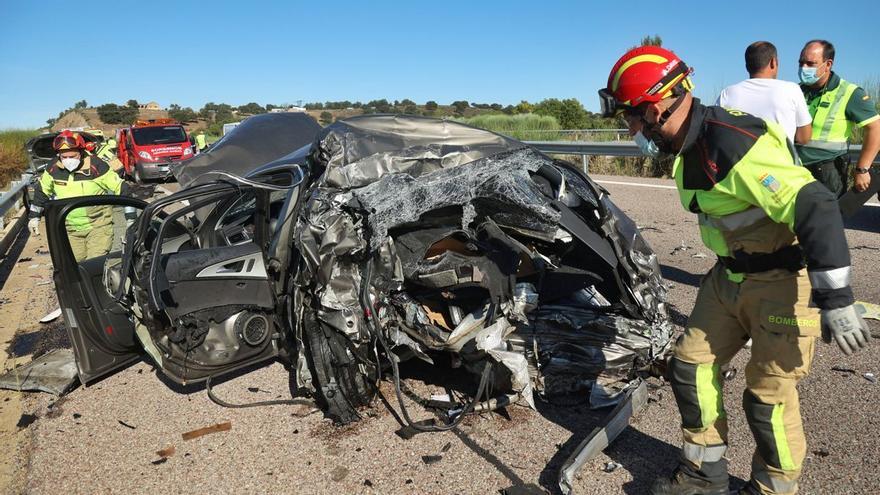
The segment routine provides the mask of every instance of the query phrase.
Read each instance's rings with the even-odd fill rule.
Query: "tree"
[[[139,105],[138,101],[134,99],[130,99],[125,105],[131,108],[137,108],[140,106]]]
[[[470,106],[469,102],[462,100],[458,101],[455,101],[451,103],[454,108],[456,113],[460,115],[463,115],[465,110]]]
[[[74,108],[75,109],[84,109],[88,107],[87,101],[83,99],[75,103]]]
[[[171,104],[168,109],[169,117],[182,123],[189,122],[197,120],[198,116],[192,108],[188,107],[182,108],[176,104]]]
[[[425,103],[425,109],[430,112],[434,112],[438,109],[438,105],[436,101],[430,100]]]
[[[238,107],[237,109],[239,112],[253,115],[266,113],[266,109],[254,101],[249,103]]]
[[[404,99],[399,102],[399,105],[395,105],[397,106],[401,106],[405,107],[410,106],[416,106],[416,103],[412,100],[408,99]]]
[[[379,100],[373,100],[367,103],[366,106],[371,107],[375,112],[382,113],[390,113],[394,110],[391,105],[386,99],[381,99]]]
[[[662,40],[660,36],[655,34],[653,37],[649,35],[643,37],[640,43],[640,46],[662,46]]]
[[[323,111],[320,115],[319,120],[324,126],[329,125],[333,120],[333,115],[328,111]]]
[[[406,114],[417,115],[420,113],[418,107],[414,104],[408,104],[410,105],[406,105],[403,109],[403,113]]]
[[[514,107],[514,113],[519,114],[532,113],[534,108],[532,104],[525,100],[521,100],[521,102]]]
[[[131,125],[137,118],[139,113],[137,108],[126,105],[127,106],[121,106],[111,103],[100,105],[97,109],[98,117],[106,124],[118,124]]]
[[[509,115],[516,113],[516,109],[517,108],[512,105],[508,105],[502,109],[502,112]]]
[[[547,115],[555,117],[563,129],[581,129],[587,127],[587,113],[580,102],[576,99],[571,99],[559,100],[555,98],[546,99],[534,106],[534,113],[541,115]]]

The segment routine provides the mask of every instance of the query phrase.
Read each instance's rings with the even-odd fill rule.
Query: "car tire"
[[[345,424],[360,420],[358,408],[369,405],[375,395],[376,388],[370,378],[361,372],[358,360],[346,349],[350,342],[346,336],[317,320],[313,311],[305,311],[303,329],[307,360],[314,382],[317,402],[328,416],[336,423]]]

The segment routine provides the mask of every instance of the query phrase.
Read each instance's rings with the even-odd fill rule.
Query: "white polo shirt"
[[[810,124],[812,120],[803,94],[799,86],[795,83],[776,79],[758,78],[751,78],[730,86],[722,90],[717,100],[716,105],[732,109],[740,110],[759,117],[779,123],[784,129],[789,138],[794,143],[795,128]]]

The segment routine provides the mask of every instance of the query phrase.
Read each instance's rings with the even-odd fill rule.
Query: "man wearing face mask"
[[[740,493],[795,494],[806,448],[796,385],[809,371],[817,335],[836,342],[846,355],[866,346],[871,333],[854,308],[850,280],[850,257],[836,198],[798,164],[798,158],[781,125],[745,113],[716,106],[705,107],[691,93],[690,69],[672,52],[659,47],[640,47],[627,52],[611,70],[606,88],[599,91],[604,116],[624,115],[631,134],[652,141],[659,151],[675,155],[673,173],[683,208],[697,214],[703,242],[720,260],[703,279],[684,334],[677,340],[667,369],[681,417],[683,445],[677,469],[671,476],[658,479],[651,488],[652,495],[728,494],[727,451],[728,432],[720,372],[750,337],[753,341],[742,404],[756,442],[751,479]]]
[[[799,79],[810,113],[813,117],[811,141],[798,147],[798,151],[803,163],[815,177],[839,197],[846,191],[849,173],[849,165],[847,142],[854,126],[865,129],[861,153],[853,171],[854,189],[859,192],[866,190],[870,185],[871,177],[868,171],[880,148],[880,118],[873,103],[863,89],[841,78],[832,70],[835,54],[834,46],[826,40],[811,40],[805,44],[800,55],[799,66]]]
[[[86,144],[79,132],[63,131],[53,140],[53,147],[59,158],[47,166],[34,187],[34,197],[30,206],[28,227],[35,235],[39,235],[40,216],[47,202],[51,199],[62,199],[83,196],[111,194],[128,194],[128,186],[111,168],[107,163],[86,151]],[[74,209],[66,218],[66,226],[69,240],[75,259],[79,261],[104,255],[110,251],[113,235],[113,209],[108,206],[95,206]],[[133,220],[134,211],[126,211],[126,220]]]

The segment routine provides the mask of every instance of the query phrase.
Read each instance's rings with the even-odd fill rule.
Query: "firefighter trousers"
[[[741,284],[730,281],[723,266],[718,263],[702,280],[696,303],[684,333],[676,342],[669,368],[673,391],[681,414],[683,438],[682,467],[708,479],[727,479],[726,453],[728,432],[720,372],[749,339],[753,341],[750,358],[745,371],[746,384],[742,404],[756,443],[752,464],[752,482],[764,493],[795,493],[806,448],[796,385],[809,371],[821,325],[818,310],[809,306],[810,284],[804,269],[796,274],[782,269],[748,275]]]

